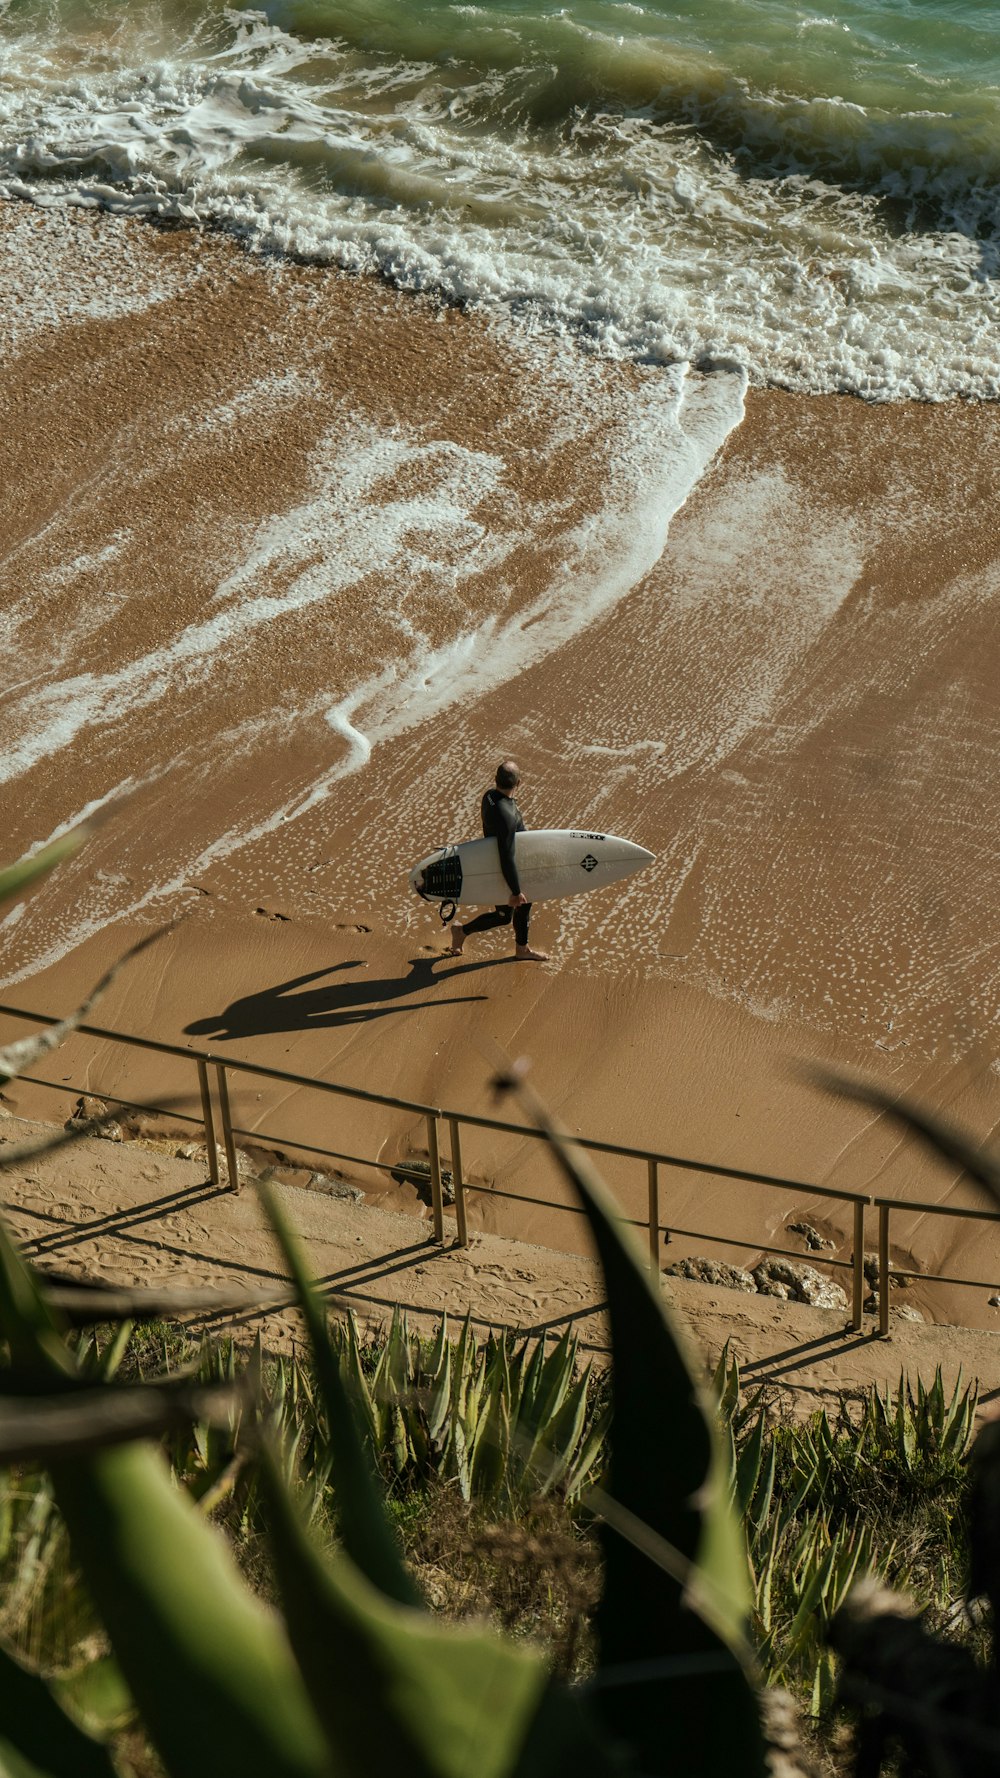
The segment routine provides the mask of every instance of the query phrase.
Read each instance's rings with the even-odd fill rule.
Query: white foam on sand
[[[0,364],[28,350],[37,339],[69,324],[112,320],[141,313],[191,287],[203,275],[196,259],[188,254],[154,260],[126,218],[115,214],[98,218],[71,207],[48,208],[40,205],[40,194],[31,191],[32,203],[5,205],[2,236],[4,301],[3,324],[0,328]]]
[[[375,744],[464,698],[474,698],[567,640],[613,605],[659,559],[670,521],[743,411],[745,380],[735,371],[693,378],[678,368],[649,377],[632,403],[628,436],[620,425],[607,459],[607,504],[564,536],[559,576],[528,608],[505,620],[502,613],[462,629],[444,645],[432,643],[408,615],[406,589],[422,579],[454,604],[460,626],[464,589],[487,570],[497,571],[527,535],[543,536],[550,514],[542,501],[519,511],[508,495],[503,458],[454,443],[338,419],[314,454],[308,498],[258,524],[238,565],[221,577],[201,617],[146,653],[105,673],[77,673],[33,690],[6,710],[7,742],[0,764],[0,783],[9,783],[72,745],[86,729],[123,723],[181,688],[207,684],[224,657],[229,672],[277,625],[312,606],[335,605],[339,595],[377,573],[382,591],[368,595],[374,612],[398,637],[386,667],[348,693],[352,727]],[[486,524],[477,514],[485,499],[499,490],[505,494],[505,521]],[[398,493],[409,476],[412,491]]]
[[[209,683],[223,657],[230,672],[272,626],[313,606],[336,601],[338,595],[376,572],[394,586],[405,586],[420,568],[445,588],[497,564],[518,543],[518,533],[489,530],[474,517],[474,509],[503,479],[501,459],[463,449],[449,440],[427,442],[339,421],[323,440],[312,462],[312,491],[305,501],[260,523],[239,565],[220,579],[204,616],[144,655],[105,673],[79,673],[37,689],[7,712],[8,741],[0,766],[0,783],[8,783],[72,745],[84,730],[122,721],[158,704],[175,687]],[[423,486],[413,497],[383,498],[405,469],[417,465],[423,472]],[[402,609],[394,613],[405,636],[412,630]]]
[[[464,589],[487,568],[496,574],[527,534],[546,538],[551,517],[543,503],[510,502],[501,458],[395,429],[387,434],[339,420],[315,456],[310,495],[289,511],[273,514],[258,525],[239,564],[222,575],[201,618],[140,658],[107,674],[78,674],[30,700],[0,766],[0,781],[10,781],[43,758],[71,746],[86,727],[119,723],[171,696],[171,687],[207,683],[224,660],[228,674],[289,615],[332,601],[377,568],[384,591],[378,615],[394,641],[384,667],[348,689],[259,717],[230,740],[230,751],[264,746],[271,719],[287,725],[324,717],[338,744],[328,767],[307,787],[250,822],[241,821],[186,857],[179,834],[168,875],[81,921],[70,921],[42,956],[7,976],[4,986],[54,962],[111,919],[130,918],[180,893],[210,865],[308,812],[346,775],[363,769],[375,749],[442,711],[478,698],[570,640],[611,609],[658,562],[672,520],[743,413],[746,381],[737,370],[701,376],[678,367],[650,374],[624,397],[605,432],[607,501],[594,514],[565,533],[556,577],[531,602],[469,621]],[[426,635],[398,592],[417,573],[457,612],[455,627],[445,642]],[[480,520],[477,509],[499,489],[506,523]],[[592,437],[593,412],[580,419],[585,437]],[[410,471],[411,493],[403,494],[404,471]]]
[[[841,608],[861,575],[864,558],[864,522],[842,513],[830,517],[802,499],[779,467],[729,482],[678,539],[672,556],[675,590],[670,606],[670,645],[686,662],[684,678],[674,686],[670,744],[661,766],[675,776],[696,766],[718,765],[755,726],[768,719],[794,672]],[[726,652],[718,650],[717,636],[726,633]]]
[[[417,646],[411,656],[386,668],[351,695],[351,734],[366,741],[366,753],[355,744],[348,762],[339,762],[314,785],[296,813],[316,804],[347,769],[355,769],[379,746],[464,700],[472,701],[562,646],[611,609],[653,568],[663,551],[671,521],[742,414],[746,382],[737,372],[691,378],[681,370],[646,386],[646,401],[636,401],[633,434],[612,456],[609,468],[613,497],[604,508],[568,534],[559,579],[506,623],[493,616],[441,647]],[[343,705],[326,712],[331,726],[342,730]]]

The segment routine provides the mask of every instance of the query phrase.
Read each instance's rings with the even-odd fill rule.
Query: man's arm
[[[512,801],[505,797],[497,797],[492,804],[492,813],[498,847],[501,870],[513,897],[522,896],[515,858],[514,836],[517,830],[518,815]]]

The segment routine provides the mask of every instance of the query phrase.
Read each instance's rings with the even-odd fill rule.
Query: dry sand
[[[133,795],[100,834],[2,927],[6,1002],[61,1012],[130,939],[180,912],[184,923],[113,988],[97,1018],[115,1028],[423,1102],[485,1113],[496,1050],[531,1056],[536,1085],[571,1130],[824,1185],[970,1204],[970,1189],[882,1118],[815,1091],[795,1069],[810,1058],[849,1064],[949,1112],[987,1141],[1000,1121],[996,1052],[996,622],[1000,413],[992,406],[892,407],[760,392],[678,516],[657,565],[532,662],[522,639],[499,683],[475,675],[494,622],[550,639],[545,599],[583,559],[618,562],[640,504],[664,373],[511,342],[481,322],[324,269],[256,263],[227,241],[12,206],[1,213],[7,284],[30,263],[36,291],[0,355],[0,603],[7,675],[2,820],[11,857],[125,784]],[[501,939],[474,941],[451,963],[433,914],[406,896],[405,869],[436,843],[475,832],[478,800],[498,756],[519,757],[530,825],[596,824],[648,844],[658,862],[618,893],[539,908],[532,931],[554,962],[518,967]],[[337,1152],[369,1191],[412,1213],[416,1195],[371,1169],[426,1151],[423,1120],[258,1082],[235,1089],[236,1120],[248,1130]],[[677,1172],[664,1177],[664,1221],[681,1230],[671,1253],[705,1251],[744,1262],[805,1214],[849,1254],[850,1220],[836,1204]],[[973,1289],[916,1283],[912,1299],[926,1317],[995,1327],[1000,1248],[989,1226],[911,1214],[892,1226],[897,1263],[982,1281]],[[477,1228],[565,1251],[577,1241],[575,1219],[521,1199],[556,1195],[531,1142],[481,1133],[466,1142]],[[11,1110],[62,1117],[80,1089],[196,1105],[192,1068],[76,1038],[48,1068],[59,1094],[19,1085],[5,1095]],[[429,641],[426,683],[378,684],[400,647],[401,615]],[[645,1168],[608,1162],[607,1176],[632,1214],[644,1212]],[[471,661],[461,638],[483,624]]]
[[[90,1140],[3,1175],[4,1209],[25,1250],[40,1268],[59,1277],[146,1288],[211,1287],[228,1296],[263,1293],[271,1308],[187,1317],[192,1327],[247,1340],[259,1328],[268,1350],[286,1350],[303,1335],[297,1312],[280,1308],[288,1278],[256,1193],[249,1184],[234,1195],[207,1182],[204,1165],[136,1144]],[[487,1234],[476,1234],[467,1250],[454,1245],[455,1226],[446,1218],[445,1246],[436,1245],[426,1221],[293,1187],[277,1188],[286,1212],[305,1241],[315,1275],[334,1307],[352,1310],[362,1326],[377,1331],[399,1308],[413,1327],[427,1332],[444,1313],[455,1324],[469,1315],[475,1327],[556,1336],[567,1328],[578,1338],[581,1357],[603,1364],[611,1353],[599,1270],[592,1260]],[[893,1314],[889,1339],[877,1338],[871,1317],[856,1335],[840,1314],[670,1278],[663,1290],[693,1362],[713,1370],[726,1343],[748,1386],[767,1385],[775,1403],[798,1416],[869,1386],[897,1389],[901,1375],[930,1384],[939,1365],[947,1388],[976,1382],[984,1409],[1000,1396],[1000,1336],[961,1328],[923,1326]],[[45,1137],[49,1127],[10,1119],[0,1143]]]

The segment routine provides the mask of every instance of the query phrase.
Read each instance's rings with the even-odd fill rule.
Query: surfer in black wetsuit
[[[515,762],[507,759],[497,768],[495,787],[487,791],[482,800],[481,813],[484,836],[497,838],[501,870],[511,893],[508,903],[480,915],[463,926],[456,921],[451,925],[451,954],[461,955],[466,936],[513,923],[515,942],[515,955],[519,960],[546,961],[548,955],[533,949],[527,943],[531,906],[521,891],[515,857],[514,835],[525,830],[525,823],[513,795],[521,776]]]

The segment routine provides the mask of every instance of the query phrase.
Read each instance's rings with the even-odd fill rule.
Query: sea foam
[[[839,53],[824,16],[810,17],[791,57],[782,0],[755,10],[756,42],[710,8],[700,28],[662,8],[596,11],[586,25],[566,9],[485,16],[438,5],[369,19],[359,38],[351,13],[323,8],[329,38],[310,37],[318,16],[301,7],[180,17],[173,35],[134,11],[110,37],[76,38],[68,15],[63,39],[18,26],[32,10],[0,19],[0,194],[224,226],[256,248],[383,274],[403,287],[510,312],[585,339],[602,351],[668,363],[737,359],[752,380],[804,391],[847,390],[875,399],[1000,395],[996,270],[1000,264],[1000,117],[989,79],[951,78],[933,62],[924,80],[889,36],[875,55],[869,18],[856,18]],[[107,306],[116,292],[99,285],[85,303]],[[968,54],[989,52],[987,39],[970,39]]]
[[[293,709],[284,702],[211,741],[211,758],[266,758],[275,738],[325,719],[335,744],[328,767],[290,795],[268,801],[263,770],[254,817],[235,819],[206,844],[185,845],[183,827],[170,836],[167,874],[135,885],[93,885],[85,917],[74,918],[25,965],[7,974],[7,984],[62,957],[112,918],[134,917],[179,894],[221,860],[305,815],[392,739],[503,684],[607,614],[658,562],[671,521],[742,414],[747,380],[736,370],[699,375],[678,367],[640,378],[636,386],[613,397],[603,417],[591,408],[577,418],[582,440],[596,423],[606,443],[606,499],[589,518],[566,527],[555,572],[527,604],[511,592],[489,615],[476,618],[474,590],[485,567],[502,595],[504,559],[531,533],[546,536],[554,517],[545,499],[512,501],[500,458],[397,426],[385,431],[341,417],[314,451],[307,498],[261,520],[245,543],[242,560],[222,574],[200,619],[109,673],[77,673],[44,693],[10,702],[3,780],[12,783],[44,759],[68,757],[85,732],[99,724],[105,748],[139,719],[213,678],[224,660],[228,679],[254,670],[254,644],[306,610],[335,609],[348,587],[367,586],[371,622],[380,626],[385,665],[330,694],[314,693]],[[421,576],[455,614],[443,637],[433,635],[397,591]],[[486,528],[476,515],[484,500],[499,489],[509,518]],[[185,757],[161,768],[195,776],[207,767],[193,735]],[[521,342],[523,377],[552,369],[552,356]],[[413,491],[392,493],[405,469]]]

